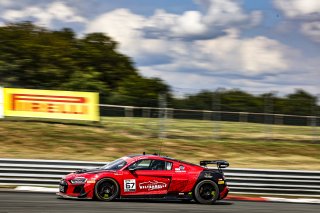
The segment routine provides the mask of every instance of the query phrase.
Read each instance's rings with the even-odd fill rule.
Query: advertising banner
[[[65,91],[49,90],[20,89],[17,88],[4,88],[4,116],[27,117],[48,118],[59,119],[82,120],[99,121],[99,104],[98,106],[99,97],[98,93]]]
[[[3,103],[4,105],[4,98],[3,89],[4,88],[0,87],[0,118],[3,118],[4,116],[4,108]]]

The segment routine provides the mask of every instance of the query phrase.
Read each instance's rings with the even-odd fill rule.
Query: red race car
[[[120,158],[99,168],[87,170],[81,170],[67,175],[61,180],[58,195],[67,198],[76,198],[97,199],[103,201],[110,201],[119,198],[174,198],[188,200],[194,199],[196,202],[204,204],[211,204],[226,197],[229,191],[228,187],[221,168],[225,168],[229,166],[228,161],[201,161],[199,165],[193,164],[163,156],[142,154],[144,155],[133,155]],[[207,168],[206,164],[216,164],[219,168],[216,170]]]

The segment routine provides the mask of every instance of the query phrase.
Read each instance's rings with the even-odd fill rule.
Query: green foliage
[[[167,92],[170,90],[168,85],[164,84],[162,80],[157,78],[147,79],[143,79],[136,76],[131,76],[120,83],[118,88],[113,92],[111,96],[108,100],[108,103],[117,104],[131,105],[140,106],[158,106],[158,100],[159,94],[167,94],[167,98],[171,101],[171,95]]]
[[[14,87],[35,88],[58,89],[62,81],[65,82],[76,67],[76,65],[70,56],[71,56],[73,51],[70,44],[74,37],[68,33],[61,33],[51,32],[27,22],[9,25],[0,28],[0,61],[5,64],[10,64],[10,66],[1,66],[1,84]]]
[[[276,105],[282,113],[286,114],[305,115],[316,115],[318,114],[320,109],[317,105],[317,98],[306,92],[302,90],[296,90],[296,92],[292,94],[287,95],[286,98],[278,100],[278,102]]]
[[[29,22],[23,22],[0,27],[0,85],[8,87],[15,87],[41,89],[54,89],[84,91],[92,91],[99,92],[102,97],[109,97],[112,91],[113,96],[126,95],[134,96],[133,105],[141,101],[135,102],[136,100],[144,97],[145,91],[150,91],[151,95],[145,96],[148,98],[156,98],[155,92],[169,93],[169,87],[159,80],[144,78],[138,74],[131,59],[117,51],[118,44],[109,37],[101,33],[93,33],[85,35],[83,38],[77,38],[71,29],[63,29],[59,31],[53,31],[36,26]]]
[[[195,94],[189,95],[188,94],[186,98],[175,101],[175,105],[179,107],[190,109],[218,110],[229,111],[244,111],[242,112],[250,111],[252,112],[261,111],[261,105],[263,105],[258,97],[256,97],[248,93],[238,90],[226,90],[213,92],[205,90]]]
[[[204,90],[196,94],[188,95],[184,98],[173,100],[173,107],[176,108],[192,109],[205,110],[216,110],[240,112],[260,112],[284,114],[297,115],[319,115],[320,108],[317,104],[317,98],[302,90],[298,90],[284,97],[278,97],[271,93],[268,93],[257,96],[238,90],[229,90],[217,91],[213,92]]]

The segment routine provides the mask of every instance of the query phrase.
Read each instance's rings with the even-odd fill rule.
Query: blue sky
[[[120,43],[119,51],[130,56],[133,60],[141,74],[148,77],[160,77],[172,86],[173,90],[177,93],[185,93],[196,92],[202,89],[214,90],[222,87],[228,89],[236,88],[255,93],[276,91],[280,94],[286,94],[291,93],[298,88],[304,89],[314,94],[320,94],[319,78],[320,73],[320,0],[163,0],[159,1],[143,0],[60,0],[55,1],[27,0],[14,1],[8,0],[0,0],[0,26],[10,22],[31,20],[39,25],[53,29],[58,29],[66,27],[72,28],[79,36],[93,32],[104,32]]]

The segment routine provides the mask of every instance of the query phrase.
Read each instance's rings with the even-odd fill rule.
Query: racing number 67
[[[128,189],[133,189],[135,185],[135,183],[133,182],[126,182],[126,186],[124,186]]]
[[[136,190],[136,180],[134,179],[127,179],[129,180],[124,180],[124,190],[127,192],[132,192]]]

